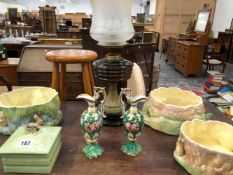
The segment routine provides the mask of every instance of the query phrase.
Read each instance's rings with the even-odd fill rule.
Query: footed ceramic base
[[[101,155],[102,155],[104,151],[102,147],[99,145],[95,143],[90,143],[92,144],[89,144],[83,148],[83,153],[85,153],[86,157],[88,157],[90,159],[96,158]]]
[[[163,116],[157,117],[151,117],[146,115],[145,114],[144,119],[145,124],[151,127],[156,130],[163,132],[169,135],[173,135],[178,136],[180,132],[180,129],[182,125],[185,121],[181,120],[173,120],[168,117]],[[193,118],[198,119],[204,120],[205,121],[210,119],[212,115],[212,113],[209,113],[205,114],[193,116]],[[190,120],[192,120],[191,118]]]
[[[124,143],[121,148],[121,151],[128,155],[132,156],[136,156],[137,155],[142,151],[142,147],[138,144],[136,144],[136,143],[132,141],[127,141],[129,142]]]
[[[177,162],[190,174],[193,175],[199,175],[201,174],[195,171],[190,167],[189,166],[184,160],[182,157],[183,156],[178,156],[174,151],[174,157]]]

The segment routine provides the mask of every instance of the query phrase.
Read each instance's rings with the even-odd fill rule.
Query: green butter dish
[[[52,147],[53,147],[55,142],[61,131],[61,127],[41,127],[39,131],[35,133],[28,133],[26,128],[24,127],[19,127],[13,134],[2,146],[0,149],[0,155],[8,155],[6,154],[12,155],[10,154],[18,155],[27,154],[32,155],[30,154],[43,155],[48,155],[51,151]]]
[[[37,132],[28,132],[28,129],[23,127],[19,127],[2,146],[0,149],[0,154],[2,158],[4,172],[21,173],[50,173],[54,165],[60,151],[62,143],[61,142],[61,127],[49,127],[45,126],[40,128]]]
[[[4,165],[39,165],[44,166],[49,165],[52,160],[55,155],[56,157],[56,153],[59,148],[60,146],[61,148],[61,141],[60,136],[55,143],[51,151],[48,155],[44,156],[45,155],[20,155],[22,156],[8,155],[2,156],[2,161]]]
[[[29,165],[31,166],[14,165],[4,165],[3,168],[5,173],[43,173],[47,174],[51,173],[53,167],[56,161],[59,154],[61,147],[61,143],[60,145],[57,149],[55,153],[53,158],[51,160],[50,164],[46,166],[33,166]]]

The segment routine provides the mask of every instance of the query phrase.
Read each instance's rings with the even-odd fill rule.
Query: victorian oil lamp
[[[91,37],[99,42],[98,44],[102,46],[107,53],[105,58],[98,60],[93,63],[94,76],[96,80],[102,82],[106,85],[107,89],[107,95],[106,100],[104,106],[104,112],[106,116],[104,120],[104,124],[116,126],[122,124],[121,115],[122,117],[121,105],[119,97],[118,89],[121,83],[126,81],[130,78],[133,64],[129,61],[122,58],[121,55],[122,49],[126,42],[128,40],[132,38],[134,34],[133,26],[131,20],[131,8],[132,0],[91,0],[93,10],[93,14],[92,25],[90,31]]]

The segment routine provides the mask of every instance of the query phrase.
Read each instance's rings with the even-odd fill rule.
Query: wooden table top
[[[181,168],[176,162],[173,157],[173,153],[178,136],[170,136],[152,129],[146,126],[143,129],[142,135],[138,138],[138,143],[143,146],[143,151],[136,157],[130,157],[124,154],[120,150],[121,145],[128,139],[124,135],[122,127],[104,127],[98,142],[102,145],[105,151],[103,155],[97,159],[90,160],[83,155],[82,148],[86,145],[82,135],[80,124],[80,116],[83,111],[87,107],[86,103],[78,101],[74,102],[62,102],[62,111],[64,115],[62,126],[62,141],[63,145],[57,161],[53,169],[52,174],[57,175],[131,175],[187,175],[186,171]],[[214,115],[212,119],[224,121],[229,123],[232,121],[219,112],[212,104],[207,104],[206,107],[207,112],[211,111]],[[0,136],[0,144],[3,144],[7,137],[5,136]],[[3,174],[2,164],[0,162],[0,174]]]
[[[12,65],[13,66],[17,66],[19,64],[20,58],[7,58],[7,59],[0,61],[0,66],[8,66]]]

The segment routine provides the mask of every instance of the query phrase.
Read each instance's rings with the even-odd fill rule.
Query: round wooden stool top
[[[45,56],[48,61],[53,62],[72,64],[73,63],[85,63],[90,62],[96,60],[97,56],[97,53],[93,51],[87,50],[69,49],[65,49],[63,50],[56,50],[48,52],[47,52]]]

